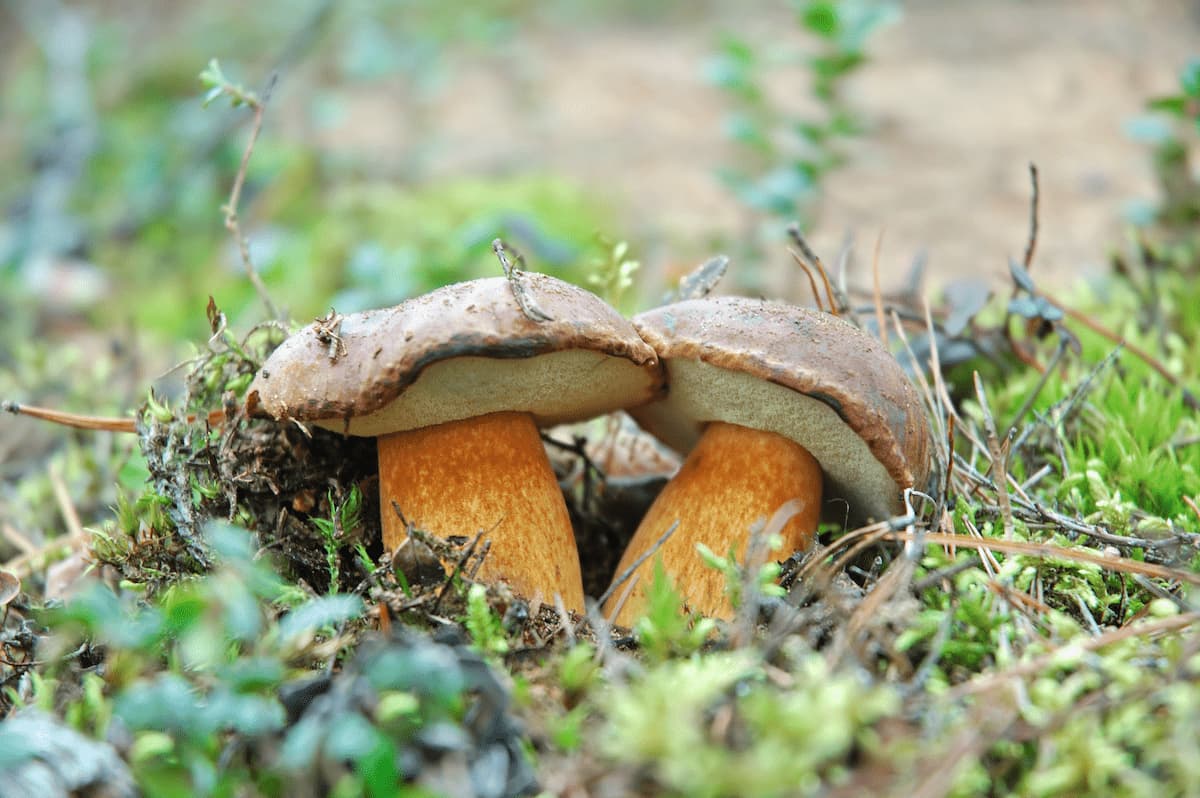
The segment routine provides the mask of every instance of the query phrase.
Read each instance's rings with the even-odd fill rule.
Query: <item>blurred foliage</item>
[[[506,697],[485,664],[464,646],[438,644],[406,630],[389,639],[363,640],[349,630],[361,622],[364,606],[358,595],[311,596],[279,578],[268,559],[258,557],[250,536],[234,527],[211,524],[205,536],[216,566],[205,576],[181,581],[147,604],[96,583],[63,607],[44,612],[44,622],[55,632],[48,644],[56,664],[41,677],[29,700],[43,710],[61,712],[75,728],[99,739],[120,739],[136,782],[149,796],[290,795],[420,796],[428,792],[403,782],[445,782],[441,769],[456,767],[454,752],[471,763],[487,754],[480,776],[520,787],[531,779],[516,739],[517,726],[505,716]],[[85,665],[94,655],[60,658],[61,652],[103,650],[103,674]],[[332,674],[321,675],[322,664],[338,662],[351,642],[357,650]],[[23,764],[19,754],[0,764],[0,771]],[[11,688],[7,697],[20,707],[25,701]]]
[[[1200,183],[1195,170],[1196,147],[1200,140],[1200,58],[1194,58],[1181,70],[1177,90],[1173,93],[1149,99],[1146,104],[1149,115],[1134,119],[1129,126],[1130,132],[1153,146],[1153,162],[1161,193],[1159,206],[1143,216],[1179,230],[1193,227],[1200,218]]]
[[[29,4],[14,17],[27,36],[6,58],[9,70],[0,92],[7,119],[0,127],[0,142],[14,145],[14,157],[0,159],[0,205],[15,210],[0,222],[0,279],[7,329],[28,330],[40,322],[37,311],[19,298],[53,296],[100,328],[135,327],[154,341],[194,339],[203,333],[203,304],[213,294],[237,325],[262,317],[221,217],[245,145],[246,108],[203,108],[198,66],[216,56],[224,66],[222,79],[258,90],[274,70],[281,77],[267,101],[266,125],[251,159],[240,210],[254,260],[273,296],[299,320],[321,314],[331,303],[343,312],[391,303],[450,281],[498,273],[487,244],[500,236],[525,253],[531,266],[581,282],[606,249],[595,236],[613,229],[609,212],[590,190],[539,174],[428,180],[422,159],[439,132],[423,115],[424,99],[441,92],[456,60],[477,52],[505,58],[518,20],[547,15],[644,13],[631,7],[598,11],[580,3],[545,11],[521,0],[497,0],[454,8],[433,2],[263,3],[229,18],[232,9],[179,7],[156,19],[106,21],[87,11]],[[404,135],[412,149],[383,169],[363,156],[315,142],[323,130],[344,122],[344,94],[357,85],[384,85],[413,94]],[[51,29],[56,25],[78,37],[68,42]],[[679,13],[680,4],[666,3],[656,13]],[[68,108],[59,96],[70,90],[77,107]],[[76,46],[78,64],[60,51]]]
[[[753,260],[761,260],[763,249],[783,240],[783,229],[795,221],[807,230],[815,223],[823,178],[844,163],[843,144],[866,131],[867,123],[862,113],[844,99],[844,84],[867,60],[866,46],[874,32],[899,17],[899,6],[876,0],[791,0],[797,27],[817,42],[815,52],[785,49],[726,35],[708,66],[708,79],[727,95],[734,109],[725,120],[725,133],[737,146],[739,161],[718,171],[718,175],[753,215],[743,255]],[[810,105],[789,97],[785,103],[767,92],[763,78],[771,71],[799,68],[810,82]]]

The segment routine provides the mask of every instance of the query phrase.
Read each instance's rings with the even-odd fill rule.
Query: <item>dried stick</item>
[[[1008,465],[1011,437],[1006,437],[1004,441],[1000,441],[994,419],[978,371],[973,373],[975,391],[984,417],[989,458],[991,462],[992,479],[996,487],[1004,528],[1006,540],[1012,540],[1014,532],[1013,516],[1007,481]]]
[[[1044,558],[1056,558],[1096,565],[1103,569],[1200,585],[1200,574],[1121,557],[1110,557],[1081,549],[1050,544],[992,538],[978,538],[966,535],[924,532],[924,543],[931,545],[959,546],[985,551],[993,549],[1011,554],[1025,555]],[[884,530],[880,537],[902,542],[915,538],[914,532],[902,530]]]
[[[132,433],[136,433],[136,420],[116,417],[104,417],[78,414],[6,400],[0,403],[0,410],[17,415],[22,415],[77,429]],[[223,409],[209,411],[208,416],[189,414],[186,419],[190,423],[204,417],[210,425],[217,426],[226,421]]]
[[[1031,192],[1029,234],[1023,260],[1024,267],[1028,271],[1031,267],[1036,250],[1037,239],[1039,230],[1039,200],[1040,192],[1039,188],[1038,171],[1036,164],[1029,162],[1029,169],[1031,184]]]
[[[530,321],[539,322],[553,321],[552,317],[539,307],[529,293],[528,287],[522,279],[524,262],[521,253],[515,253],[515,265],[508,257],[509,248],[502,239],[498,238],[492,242],[493,250],[499,260],[513,295],[523,313]]]
[[[9,401],[0,402],[0,409],[16,415],[23,415],[78,429],[132,433],[136,431],[136,421],[132,419],[94,416],[77,414]]]
[[[1063,304],[1039,289],[1038,296],[1043,298],[1051,305],[1060,310],[1068,317],[1110,341],[1123,347],[1147,364],[1153,370],[1175,387],[1180,389],[1184,403],[1192,410],[1200,410],[1200,399],[1183,385],[1178,377],[1174,375],[1159,361],[1151,354],[1082,313]]]
[[[843,315],[849,307],[849,302],[846,296],[832,285],[822,262],[803,237],[797,224],[793,223],[787,227],[787,233],[805,260],[815,268],[821,276],[828,299],[831,314],[837,316]]]
[[[873,283],[873,298],[879,338],[886,350],[888,346],[888,334],[884,318],[883,300],[880,281],[879,263],[884,233],[882,229],[876,239],[872,261]]]
[[[822,298],[817,286],[815,278],[809,267],[795,250],[789,248],[788,251],[797,264],[802,270],[808,279],[810,287],[816,306],[819,311],[826,312]]]
[[[618,576],[604,593],[598,598],[597,603],[602,606],[619,586],[630,578],[643,562],[655,554],[658,550],[674,533],[680,525],[676,519],[654,544]]]
[[[277,74],[272,74],[261,98],[251,93],[240,93],[236,97],[255,110],[250,133],[231,191],[228,202],[222,207],[225,217],[225,226],[237,243],[244,268],[248,278],[263,302],[270,318],[279,318],[279,314],[267,291],[251,259],[248,240],[241,229],[238,214],[238,207],[248,168],[248,163],[261,130],[266,104],[277,81]]]

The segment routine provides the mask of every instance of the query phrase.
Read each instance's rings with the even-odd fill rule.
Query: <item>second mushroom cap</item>
[[[825,475],[827,513],[840,520],[884,519],[902,510],[901,493],[908,487],[925,488],[930,476],[930,437],[925,411],[913,386],[891,354],[876,339],[831,314],[783,303],[738,297],[722,297],[683,301],[648,311],[633,318],[634,328],[657,352],[667,371],[670,393],[661,400],[630,411],[641,425],[680,452],[690,452],[708,421],[722,421],[779,434],[800,444],[817,459]],[[843,502],[829,507],[830,499]]]

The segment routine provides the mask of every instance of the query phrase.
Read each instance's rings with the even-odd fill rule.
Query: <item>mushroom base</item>
[[[392,506],[394,501],[406,519],[420,529],[441,537],[473,536],[481,530],[491,545],[477,576],[484,581],[506,581],[518,595],[551,603],[557,593],[568,610],[584,611],[580,566],[573,531],[564,501],[532,416],[524,413],[504,412],[381,436],[378,441],[383,540],[385,550],[392,551],[407,538],[404,524]]]
[[[769,553],[772,558],[781,558],[810,544],[819,519],[823,481],[819,463],[805,448],[778,434],[721,422],[710,422],[676,476],[666,486],[644,518],[617,567],[618,577],[649,549],[677,519],[680,526],[662,547],[641,565],[629,579],[637,580],[615,620],[619,624],[629,626],[644,612],[647,588],[653,577],[655,559],[661,557],[666,572],[693,612],[729,618],[733,611],[726,596],[724,575],[704,565],[694,546],[701,541],[715,553],[724,557],[732,547],[739,559],[745,556],[751,527],[758,519],[769,519],[786,501],[799,500],[800,510],[782,528],[783,544]],[[626,591],[626,584],[607,601],[605,612],[610,614]]]

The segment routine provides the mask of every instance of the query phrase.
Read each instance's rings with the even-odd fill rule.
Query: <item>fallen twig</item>
[[[992,538],[977,538],[966,535],[928,532],[924,532],[924,543],[931,545],[958,546],[983,550],[996,550],[1008,553],[1045,558],[1055,558],[1096,565],[1104,569],[1200,585],[1200,575],[1189,571],[1134,560],[1117,556],[1107,556],[1081,549],[1042,543]],[[914,539],[914,533],[902,530],[883,530],[878,537],[900,542]]]
[[[1008,680],[1023,678],[1044,671],[1061,658],[1063,649],[1074,648],[1082,652],[1091,652],[1133,637],[1157,635],[1186,629],[1200,622],[1200,612],[1190,612],[1142,624],[1125,626],[1088,639],[1082,642],[1070,642],[1030,661],[981,676],[950,688],[944,696],[948,699],[953,700],[989,690]]]
[[[1039,289],[1038,295],[1051,305],[1061,311],[1069,318],[1082,324],[1090,330],[1119,345],[1137,357],[1168,382],[1173,387],[1180,389],[1183,401],[1191,410],[1200,410],[1200,399],[1183,385],[1179,377],[1173,374],[1156,358],[1145,350],[1104,326],[1087,315],[1068,306]]]
[[[632,576],[643,562],[655,554],[660,547],[672,536],[679,526],[679,521],[675,520],[670,526],[650,548],[640,556],[614,580],[597,601],[599,605],[603,606],[613,592]]]
[[[522,312],[530,321],[537,322],[553,321],[552,317],[539,307],[531,295],[527,283],[522,279],[524,262],[523,256],[519,252],[515,252],[514,263],[509,258],[507,253],[511,249],[502,239],[496,238],[492,244],[493,250],[499,260],[513,295]]]

